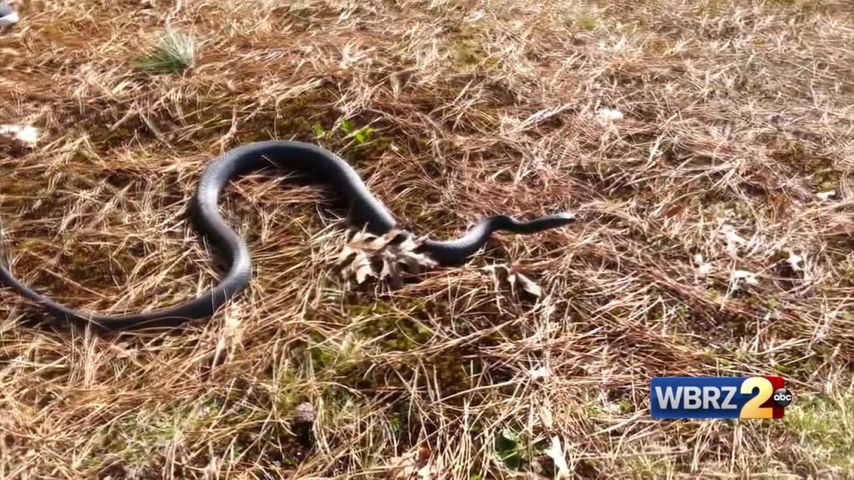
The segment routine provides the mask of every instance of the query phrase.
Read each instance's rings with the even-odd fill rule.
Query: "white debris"
[[[541,366],[530,369],[528,373],[533,380],[547,379],[550,375],[550,371],[544,366]]]
[[[0,125],[0,141],[14,142],[22,144],[23,146],[32,147],[38,142],[40,135],[39,130],[34,127],[27,125]]]
[[[0,4],[0,27],[12,25],[20,21],[20,19],[17,13],[9,7],[3,4]]]
[[[542,288],[536,283],[521,273],[510,270],[512,271],[508,277],[508,281],[511,287],[511,290],[515,291],[515,286],[517,281],[524,291],[538,298],[542,296]]]
[[[466,19],[467,22],[476,22],[484,18],[486,15],[485,11],[481,10],[476,10],[471,13]]]
[[[713,265],[709,262],[704,261],[704,257],[700,254],[696,254],[694,257],[694,261],[697,269],[697,273],[700,278],[705,278],[714,271]]]
[[[745,288],[746,285],[757,285],[759,284],[757,276],[755,273],[743,270],[734,270],[731,275],[730,282],[731,289],[734,291]]]
[[[836,196],[837,192],[834,190],[828,190],[830,191],[825,191],[816,193],[816,197],[821,201],[829,201],[830,199],[831,198]]]
[[[804,269],[802,264],[805,259],[800,255],[798,255],[790,251],[788,259],[786,260],[789,264],[793,271],[797,272],[805,270]]]
[[[555,435],[552,437],[550,447],[546,450],[546,454],[554,460],[555,472],[554,476],[555,480],[561,480],[571,478],[570,472],[559,437]]]
[[[607,122],[613,122],[618,121],[623,119],[624,117],[623,113],[618,110],[606,108],[602,108],[598,110],[597,115],[600,120]]]
[[[720,229],[721,232],[725,238],[727,243],[727,249],[730,254],[733,255],[737,254],[738,248],[747,244],[747,240],[740,236],[732,225],[728,224],[723,224]]]

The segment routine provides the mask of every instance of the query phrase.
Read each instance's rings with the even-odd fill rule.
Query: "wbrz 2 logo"
[[[762,377],[654,377],[651,382],[651,414],[653,418],[662,419],[671,418],[693,418],[697,419],[718,418],[783,418],[784,408],[792,402],[792,395],[785,387],[781,376],[764,376]]]

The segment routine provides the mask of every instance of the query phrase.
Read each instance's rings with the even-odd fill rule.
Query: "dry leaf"
[[[554,418],[553,414],[551,410],[548,406],[544,405],[540,405],[538,410],[540,421],[548,432],[554,428]]]
[[[386,478],[398,480],[406,480],[413,478],[418,469],[415,452],[410,452],[405,455],[391,458],[388,463],[389,470],[386,476]]]
[[[734,270],[732,277],[737,280],[743,279],[747,284],[754,285],[758,285],[757,275],[751,272],[742,270]]]
[[[666,208],[661,215],[666,218],[671,218],[681,214],[686,210],[685,204],[681,203],[674,203]]]
[[[542,290],[540,286],[534,282],[524,275],[520,273],[521,274],[517,274],[520,284],[525,291],[533,295],[538,298],[542,296]]]
[[[123,342],[117,343],[107,343],[111,349],[117,353],[118,358],[136,359],[137,355],[137,349],[128,348],[128,344]]]
[[[504,265],[496,265],[494,264],[483,267],[482,270],[488,272],[493,281],[494,288],[496,291],[500,289],[502,283],[507,280],[509,269]]]
[[[368,276],[376,276],[367,254],[363,252],[358,252],[356,258],[353,263],[351,268],[352,268],[356,278],[357,283],[361,285]]]
[[[723,224],[720,229],[721,232],[725,238],[727,243],[727,249],[730,254],[733,255],[737,254],[739,247],[747,244],[747,240],[740,236],[738,234],[733,226],[728,224]]]
[[[391,468],[385,478],[396,480],[436,480],[447,477],[442,472],[441,464],[430,462],[430,450],[424,446],[415,451],[411,451],[402,456],[392,458],[387,465]]]
[[[241,309],[238,304],[230,304],[225,313],[224,325],[217,342],[213,360],[214,365],[219,364],[222,353],[226,351],[226,358],[232,357],[242,341],[241,314]]]
[[[732,291],[743,289],[748,285],[758,285],[758,281],[757,274],[748,271],[740,270],[736,270],[732,272],[730,280],[730,287]]]
[[[393,230],[380,237],[362,231],[356,234],[350,242],[341,251],[338,258],[338,263],[342,268],[342,275],[346,277],[355,276],[357,283],[361,284],[369,276],[375,277],[381,280],[389,279],[394,286],[401,286],[404,272],[419,273],[426,268],[436,266],[437,263],[424,254],[416,252],[420,244],[407,233],[399,230]]]
[[[535,282],[514,268],[506,265],[500,265],[483,266],[483,270],[489,272],[493,279],[495,289],[498,290],[503,282],[507,282],[514,294],[517,292],[516,287],[517,283],[524,291],[538,298],[542,297],[542,288]]]
[[[522,290],[538,298],[542,297],[542,290],[540,286],[521,273],[513,271],[511,273],[508,277],[508,281],[513,291],[515,292],[515,285],[517,280]]]
[[[207,466],[203,470],[203,478],[206,480],[213,480],[219,478],[219,473],[218,475],[220,465],[219,458],[215,455],[211,457],[210,461]]]

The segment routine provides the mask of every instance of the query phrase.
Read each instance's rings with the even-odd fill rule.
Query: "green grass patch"
[[[787,410],[784,420],[787,427],[800,436],[800,445],[809,451],[813,458],[817,458],[839,469],[844,478],[854,474],[854,397],[849,396],[838,399],[833,399],[823,396],[813,396],[802,399],[798,404]]]
[[[190,34],[178,30],[168,29],[159,37],[159,43],[152,52],[138,61],[136,66],[142,71],[153,74],[179,73],[195,66],[196,54],[195,41]]]

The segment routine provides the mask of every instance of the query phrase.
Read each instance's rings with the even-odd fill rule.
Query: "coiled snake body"
[[[108,329],[175,326],[189,320],[209,317],[225,302],[247,286],[251,277],[251,258],[246,244],[225,222],[218,210],[218,202],[222,191],[231,180],[241,175],[268,167],[271,163],[286,170],[314,174],[318,179],[332,187],[350,206],[352,224],[365,227],[372,234],[383,235],[395,227],[396,222],[383,203],[374,197],[351,166],[335,154],[311,144],[289,141],[267,141],[244,145],[227,152],[210,164],[202,174],[197,191],[191,203],[190,215],[198,230],[226,256],[228,271],[216,286],[197,298],[166,308],[149,312],[124,315],[107,315],[78,311],[55,302],[18,281],[7,268],[0,264],[0,284],[33,301],[58,319],[91,322]],[[426,240],[419,249],[443,266],[460,263],[484,246],[492,232],[502,230],[517,233],[532,233],[569,224],[576,218],[570,213],[543,216],[525,223],[504,215],[485,218],[458,239],[448,241]]]

